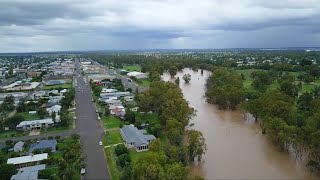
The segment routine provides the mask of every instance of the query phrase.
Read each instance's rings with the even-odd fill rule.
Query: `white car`
[[[80,174],[81,172],[81,176],[82,175],[86,173],[85,168],[82,168]]]
[[[99,145],[102,146],[103,145],[101,140],[100,142],[99,140]]]

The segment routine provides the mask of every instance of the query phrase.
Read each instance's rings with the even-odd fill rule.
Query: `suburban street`
[[[97,117],[96,110],[92,101],[92,97],[90,93],[91,90],[89,86],[85,84],[82,76],[78,76],[79,73],[76,73],[77,81],[75,103],[76,101],[76,118],[77,116],[76,125],[77,129],[81,137],[80,137],[83,152],[86,156],[85,162],[87,166],[86,167],[86,173],[83,177],[83,179],[110,179],[110,176],[108,170],[103,148],[104,147],[99,145],[99,141],[102,141],[103,136],[104,132]],[[77,68],[80,65],[77,63]]]

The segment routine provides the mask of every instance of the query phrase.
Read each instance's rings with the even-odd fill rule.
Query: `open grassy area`
[[[114,147],[109,147],[104,149],[107,160],[108,167],[111,177],[112,180],[116,180],[120,179],[120,172],[117,167],[116,160],[116,156],[114,152]]]
[[[146,151],[138,152],[133,149],[130,149],[129,152],[129,154],[131,158],[132,162],[134,162],[141,156],[146,154],[150,152],[151,151]]]
[[[151,82],[149,79],[140,79],[138,82],[139,85],[144,86],[150,86]]]
[[[153,113],[149,114],[150,113],[138,113],[137,112],[136,117],[139,121],[139,122],[144,123],[148,122],[151,123],[149,122],[159,121],[159,116],[157,114]]]
[[[5,138],[16,137],[23,136],[23,132],[14,131],[10,130],[11,131],[4,131],[0,132],[0,138]]]
[[[60,88],[64,89],[68,89],[72,88],[72,84],[65,84],[61,85],[57,85],[49,86],[44,86],[43,89],[46,90],[52,90]]]
[[[130,66],[123,66],[123,69],[127,71],[136,71],[140,72],[141,70],[141,66],[137,65],[132,65]]]
[[[112,131],[107,131],[106,134],[103,139],[105,145],[109,145],[121,143],[123,142],[122,138],[120,134],[120,131],[117,129]]]
[[[29,112],[19,112],[21,113],[17,113],[17,115],[22,115],[25,119],[25,120],[29,121],[27,120],[36,120],[41,118],[37,115],[39,114],[29,114]]]
[[[103,124],[105,129],[118,128],[119,128],[120,124],[121,124],[121,120],[117,117],[111,116],[106,116],[108,117],[103,116]]]

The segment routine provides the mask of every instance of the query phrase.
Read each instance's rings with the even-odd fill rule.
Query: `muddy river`
[[[207,179],[316,179],[316,177],[310,174],[305,168],[303,163],[297,160],[286,152],[280,152],[278,148],[273,145],[261,132],[259,125],[249,120],[244,120],[243,114],[238,111],[226,111],[218,110],[216,106],[206,103],[204,96],[205,90],[205,81],[211,72],[205,71],[202,76],[200,72],[194,72],[186,68],[183,72],[179,72],[176,77],[180,76],[180,86],[183,92],[185,99],[191,104],[189,105],[197,110],[197,116],[190,122],[194,124],[193,128],[202,132],[204,135],[208,149],[201,163],[196,163],[190,167],[193,174],[203,175]],[[192,78],[189,84],[185,84],[182,77],[185,73],[191,74]],[[168,75],[164,75],[164,80],[169,80],[174,81]]]

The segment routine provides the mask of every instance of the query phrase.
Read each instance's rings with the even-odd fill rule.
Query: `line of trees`
[[[157,139],[150,144],[150,150],[151,152],[144,156],[139,157],[139,159],[132,164],[132,169],[133,179],[185,179],[190,178],[187,166],[188,164],[196,159],[201,161],[203,155],[207,149],[204,138],[201,132],[194,130],[187,130],[186,128],[189,124],[189,120],[196,114],[195,110],[189,106],[187,101],[183,97],[181,90],[175,83],[160,81],[151,83],[149,90],[141,94],[138,94],[136,98],[140,110],[145,112],[152,111],[160,115],[160,122],[150,124],[148,131],[158,137]]]

